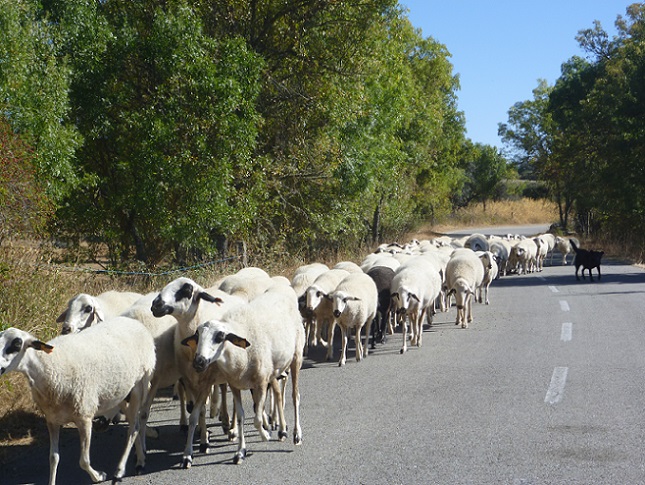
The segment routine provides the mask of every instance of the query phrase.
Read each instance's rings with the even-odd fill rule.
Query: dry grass
[[[540,224],[549,224],[558,221],[558,213],[557,206],[550,201],[529,199],[514,200],[487,202],[485,211],[482,203],[478,203],[459,209],[444,220],[439,221],[435,224],[422,226],[408,234],[405,240],[414,238],[421,239],[435,237],[454,229],[471,227]]]

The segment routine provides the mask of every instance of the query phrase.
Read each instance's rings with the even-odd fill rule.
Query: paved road
[[[546,267],[542,273],[502,278],[492,284],[489,306],[477,304],[474,310],[475,320],[467,330],[454,326],[455,310],[437,315],[433,327],[426,327],[422,348],[413,348],[400,356],[401,334],[396,334],[364,361],[356,364],[352,350],[345,368],[323,361],[320,353],[307,360],[301,375],[303,445],[295,448],[290,442],[261,442],[251,423],[251,407],[247,406],[247,444],[251,454],[243,465],[231,464],[236,445],[226,441],[214,422],[210,454],[196,454],[191,470],[179,469],[185,437],[177,430],[177,405],[168,396],[155,402],[151,421],[161,432],[160,440],[150,440],[147,474],[134,478],[131,461],[124,484],[205,484],[210,483],[269,484],[644,484],[645,480],[643,445],[645,438],[645,354],[642,347],[645,341],[645,271],[632,266],[607,260],[601,282],[576,281],[571,266]],[[18,452],[0,471],[0,484],[46,483],[48,474],[47,443]],[[74,428],[63,432],[59,484],[90,484],[88,476],[78,466],[78,439]],[[123,426],[94,437],[91,462],[98,469],[113,471],[124,440]],[[288,422],[293,420],[288,404]]]

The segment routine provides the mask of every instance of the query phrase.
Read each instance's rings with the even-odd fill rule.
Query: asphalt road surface
[[[134,457],[130,460],[123,484],[612,484],[645,484],[644,440],[645,436],[645,323],[645,272],[637,267],[606,259],[601,281],[576,281],[571,265],[561,266],[558,257],[540,273],[501,278],[491,285],[489,305],[475,304],[474,321],[467,330],[455,326],[456,309],[436,315],[432,327],[425,327],[423,346],[400,355],[401,333],[397,333],[358,364],[352,345],[345,368],[324,361],[322,350],[313,352],[301,371],[301,409],[303,444],[297,447],[290,442],[261,442],[252,422],[252,406],[245,402],[248,457],[242,465],[231,464],[237,446],[225,438],[216,420],[209,420],[212,444],[208,454],[196,453],[191,470],[180,469],[185,438],[178,428],[178,404],[168,395],[155,401],[150,421],[160,432],[159,440],[149,440],[146,473],[134,477]],[[0,466],[0,484],[48,483],[48,442],[10,452],[9,462]],[[118,425],[92,439],[92,466],[111,475],[124,445],[125,425]],[[79,449],[76,429],[63,429],[58,484],[90,484],[89,476],[78,467]],[[287,398],[287,422],[293,423],[292,407]]]

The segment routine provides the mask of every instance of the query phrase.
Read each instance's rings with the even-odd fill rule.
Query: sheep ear
[[[234,334],[230,333],[229,332],[226,336],[226,340],[239,347],[245,349],[251,345],[247,340]]]
[[[105,320],[105,315],[102,309],[96,306],[94,306],[94,314],[98,322],[101,322]]]
[[[43,351],[48,354],[52,353],[54,347],[38,340],[35,340],[28,345],[33,349]]]
[[[225,302],[220,298],[219,297],[215,297],[206,292],[200,292],[198,296],[199,298],[212,303],[217,303],[215,304],[220,305]]]
[[[410,292],[409,297],[412,298],[418,302],[420,301],[418,297],[416,297],[418,296],[412,293],[411,294]]]
[[[351,296],[346,298],[346,301],[360,301],[360,298],[353,296]]]
[[[56,323],[63,323],[67,317],[68,310],[67,309],[61,313],[56,320]]]
[[[199,337],[197,332],[191,336],[186,338],[181,341],[181,344],[189,347],[193,350],[196,350],[198,342]]]

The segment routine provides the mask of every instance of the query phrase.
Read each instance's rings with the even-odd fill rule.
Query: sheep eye
[[[322,292],[318,291],[316,294],[317,297],[321,297],[322,296]]]
[[[216,333],[213,338],[214,343],[216,343],[218,344],[224,341],[225,339],[225,333],[222,331],[220,331]]]
[[[90,313],[92,310],[92,306],[88,305],[86,305],[83,310],[84,313]]]
[[[189,283],[184,283],[184,285],[179,289],[175,295],[175,301],[179,301],[183,299],[191,299],[193,295],[193,286]]]
[[[7,348],[6,353],[9,354],[15,353],[20,351],[22,347],[23,341],[20,337],[16,337]]]

